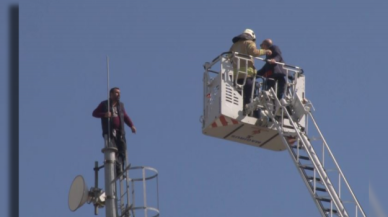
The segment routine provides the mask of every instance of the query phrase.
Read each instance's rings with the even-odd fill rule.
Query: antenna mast
[[[106,217],[128,217],[135,216],[135,212],[139,211],[144,213],[144,217],[149,217],[148,212],[152,212],[153,216],[151,217],[159,217],[158,181],[158,171],[154,168],[143,166],[131,167],[126,156],[126,163],[128,164],[122,173],[116,175],[116,154],[118,150],[116,147],[111,144],[110,133],[110,123],[111,117],[106,117],[108,120],[108,133],[104,135],[104,148],[101,150],[104,155],[104,162],[102,166],[98,166],[98,162],[95,162],[95,186],[89,190],[84,179],[80,174],[73,181],[70,188],[68,200],[69,209],[73,212],[86,203],[93,203],[95,210],[95,215],[98,215],[98,208],[103,208],[105,205]],[[156,191],[157,199],[150,202],[155,203],[156,206],[150,205],[147,199],[146,182],[150,182],[150,180],[156,181]],[[105,193],[102,189],[98,188],[98,171],[104,167]],[[109,58],[107,55],[107,88],[108,98],[107,102],[108,106],[108,112],[111,112],[110,99],[109,79],[110,75],[109,68]],[[137,192],[142,192],[143,204],[139,201],[135,203],[135,187]],[[134,177],[129,177],[128,170],[140,170],[141,172]],[[151,175],[146,173],[146,171],[151,172]],[[140,217],[137,213],[136,216]]]
[[[105,183],[106,199],[105,203],[106,211],[106,217],[116,217],[115,195],[114,191],[115,187],[115,176],[114,171],[116,158],[115,160],[115,152],[117,152],[117,148],[111,146],[110,135],[110,119],[108,116],[108,132],[106,136],[105,134],[105,147],[101,150],[104,154],[105,176]],[[110,108],[109,85],[109,58],[107,55],[107,73],[108,81],[107,79],[108,95],[108,110],[110,113]]]
[[[109,82],[109,58],[107,55],[107,89],[108,105],[108,112],[110,112],[110,97]],[[110,117],[108,117],[108,142],[111,142],[110,141]],[[109,143],[107,143],[109,144],[111,143]]]

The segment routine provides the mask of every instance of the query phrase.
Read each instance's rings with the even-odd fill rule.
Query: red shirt
[[[105,113],[103,109],[104,108],[104,104],[102,103],[100,103],[98,107],[93,111],[93,117],[99,118],[103,118],[105,117]],[[115,115],[115,111],[113,111],[111,116],[113,125],[112,128],[113,129],[120,129],[121,127],[120,119],[117,113]],[[133,126],[133,124],[130,118],[127,114],[124,108],[123,107],[124,121],[128,126],[132,128]],[[117,103],[115,107],[117,108],[117,105],[120,105],[118,104]],[[115,110],[114,108],[113,110]]]

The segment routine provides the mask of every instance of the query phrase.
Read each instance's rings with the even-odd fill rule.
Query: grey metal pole
[[[115,176],[114,172],[115,166],[115,156],[118,148],[112,147],[111,148],[108,142],[108,135],[105,135],[105,148],[101,149],[104,154],[105,174],[105,190],[106,196],[105,203],[106,213],[106,217],[116,217],[115,192],[114,194],[114,191],[116,182],[115,181]]]
[[[107,86],[108,102],[108,112],[110,112],[110,97],[109,82],[109,58],[107,55]],[[110,143],[110,117],[108,117],[108,140]],[[107,145],[106,147],[108,147]]]
[[[95,169],[94,167],[95,175],[95,189],[98,189],[98,169],[99,171],[98,165],[98,161],[95,161]],[[95,211],[95,215],[98,215],[98,208],[97,204],[94,205]]]
[[[106,197],[105,201],[106,213],[106,217],[116,217],[115,194],[114,190],[116,186],[114,170],[115,168],[115,160],[116,162],[115,156],[117,151],[117,148],[111,146],[110,139],[110,118],[108,118],[108,131],[107,135],[104,135],[105,143],[105,148],[101,149],[104,154],[105,176],[105,189]],[[110,110],[110,104],[109,81],[109,58],[107,55],[107,80],[108,102],[108,113]]]

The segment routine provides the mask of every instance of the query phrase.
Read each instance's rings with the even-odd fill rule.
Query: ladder
[[[144,217],[159,217],[159,207],[158,184],[158,171],[153,168],[145,166],[132,166],[128,161],[128,156],[126,152],[126,159],[125,163],[126,165],[122,174],[116,174],[114,181],[115,183],[115,193],[116,217],[134,217],[139,216]],[[148,201],[147,192],[147,182],[151,182],[153,180],[156,185],[156,199]],[[135,187],[139,191],[141,188],[143,193],[138,199],[135,206]],[[129,172],[135,170],[141,171],[140,176],[134,172],[130,172],[132,177],[130,177]],[[155,185],[153,188],[151,185],[151,190],[155,190]],[[143,204],[139,200],[143,199]]]
[[[365,217],[366,215],[358,201],[336,160],[321,132],[311,112],[312,104],[304,99],[300,99],[296,94],[287,94],[283,99],[279,100],[273,88],[266,91],[261,91],[260,100],[262,108],[271,120],[272,127],[276,128],[281,136],[283,143],[287,148],[297,169],[301,176],[312,198],[317,206],[321,216],[328,217],[336,216],[345,217],[356,217],[361,216]],[[307,123],[305,128],[298,126],[298,120],[304,115],[306,120],[311,119],[315,130],[318,134],[317,138],[309,136],[307,130]],[[289,145],[287,139],[293,137],[296,139],[296,145]],[[283,130],[285,126],[294,130],[292,132]],[[311,144],[315,141],[321,141],[318,143]],[[321,147],[318,146],[321,142]]]
[[[124,169],[122,174],[116,174],[115,182],[116,204],[117,205],[116,212],[116,216],[119,217],[130,217],[132,211],[132,216],[136,217],[135,216],[134,213],[132,209],[132,204],[130,201],[130,191],[129,170],[131,165],[127,163],[129,162],[128,161],[127,152],[126,154],[126,158],[125,163],[127,164]],[[118,196],[118,192],[120,192],[120,196]]]

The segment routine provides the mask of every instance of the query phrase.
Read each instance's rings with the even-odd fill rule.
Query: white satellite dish
[[[80,175],[79,175],[75,177],[70,188],[68,202],[70,210],[74,212],[76,210],[80,207],[86,202],[89,197],[89,192],[86,184],[83,177]]]

